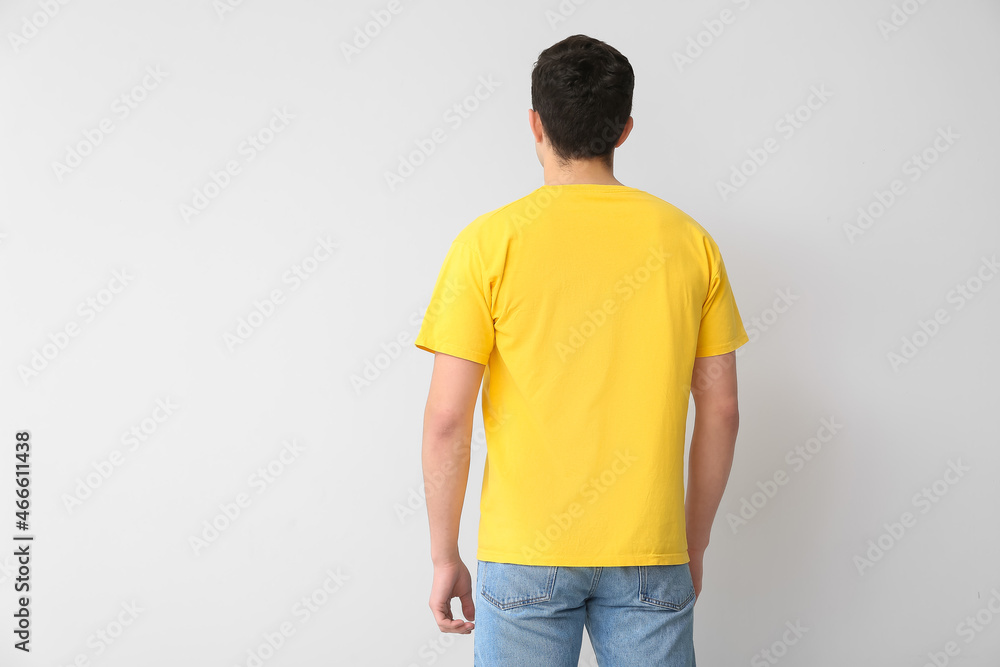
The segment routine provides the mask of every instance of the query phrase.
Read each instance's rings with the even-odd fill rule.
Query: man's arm
[[[431,555],[433,563],[443,563],[458,560],[458,543],[459,525],[467,484],[471,452],[471,439],[474,414],[485,366],[468,360],[440,353],[435,353],[432,377],[424,415],[422,458],[423,473],[431,539]]]
[[[734,457],[734,450],[739,424],[735,351],[722,355],[696,358],[692,376],[691,391],[695,404],[695,418],[689,457],[688,484],[685,507],[687,543],[696,592],[701,593],[702,557],[709,543],[712,525],[727,483]]]
[[[466,491],[471,455],[471,442],[473,419],[484,372],[486,365],[436,352],[429,394],[425,409],[423,431],[422,465],[431,542],[431,556],[435,572],[429,604],[440,629],[445,632],[469,633],[473,627],[471,623],[453,619],[450,600],[459,596],[466,619],[474,620],[474,606],[471,590],[471,575],[461,560],[458,549],[459,526]]]

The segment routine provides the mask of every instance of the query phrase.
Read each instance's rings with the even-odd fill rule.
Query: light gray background
[[[951,640],[960,651],[948,664],[992,666],[1000,655],[1000,590],[996,422],[999,279],[974,283],[982,261],[1000,250],[996,208],[1000,5],[986,0],[895,3],[916,13],[892,33],[893,2],[529,2],[481,3],[400,1],[400,10],[350,62],[341,49],[388,3],[243,2],[222,13],[210,0],[135,3],[86,0],[60,5],[18,0],[1,5],[0,330],[2,408],[0,606],[4,621],[3,664],[68,665],[81,656],[95,665],[246,665],[271,632],[294,629],[265,665],[470,665],[473,636],[440,635],[426,606],[432,574],[420,468],[421,422],[433,357],[397,339],[412,341],[448,244],[471,219],[532,191],[543,182],[527,126],[530,67],[541,50],[569,34],[586,33],[620,48],[635,68],[634,131],[616,155],[617,178],[672,202],[707,227],[722,248],[742,316],[755,339],[740,351],[741,428],[736,459],[709,552],[695,623],[699,665],[756,665],[775,644],[784,665],[922,665]],[[13,650],[13,437],[24,428],[33,433],[33,639],[30,657]],[[479,414],[460,548],[473,573],[484,445]],[[780,149],[725,201],[716,186],[771,136]],[[242,168],[204,211],[185,222],[179,210],[231,159]],[[394,191],[384,178],[437,127],[447,139]],[[907,188],[876,222],[851,242],[845,229],[896,178]],[[276,288],[285,299],[245,342],[230,349],[224,337]],[[735,532],[726,519],[779,470],[789,481]],[[60,179],[53,167],[106,117],[114,127],[77,167]],[[197,555],[189,541],[243,492],[252,502]],[[893,368],[888,358],[941,308],[948,318],[908,362]],[[295,116],[252,161],[239,150],[242,140],[268,126],[275,108]],[[843,426],[800,471],[785,456],[815,436],[824,417]],[[913,182],[904,163],[932,145],[940,127],[959,137]],[[775,124],[807,101],[813,85],[832,94],[788,139]],[[312,255],[321,237],[339,246],[296,290],[282,275]],[[444,114],[475,91],[480,76],[501,83],[457,128]],[[263,490],[250,479],[292,440],[302,449]],[[914,504],[914,496],[943,478],[951,460],[969,469],[933,503]],[[115,626],[123,604],[142,608],[109,646],[95,638]],[[861,574],[855,560],[880,538],[892,547]],[[896,540],[885,528],[909,510],[917,522]],[[124,119],[114,112],[121,94],[145,97]],[[708,44],[693,62],[677,67],[689,39]],[[793,645],[780,646],[786,622],[809,628]],[[66,502],[89,477],[97,488],[70,510]],[[51,357],[36,376],[21,377],[36,351]],[[959,308],[953,289],[969,280],[978,291]],[[784,313],[769,312],[779,289],[795,295]],[[958,625],[977,613],[988,622],[971,636]],[[706,31],[725,9],[733,20],[714,38]],[[106,480],[97,472],[117,449],[122,458]],[[89,298],[104,302],[91,320],[77,307]],[[122,438],[133,427],[147,432],[133,451]],[[142,91],[146,68],[160,69],[164,79]],[[53,341],[72,322],[80,327],[60,350]],[[368,363],[380,367],[372,383],[356,386]],[[307,619],[296,605],[311,595],[318,601]],[[178,406],[158,423],[157,399]],[[109,280],[122,270],[133,277],[124,288]],[[586,639],[581,664],[596,664]]]

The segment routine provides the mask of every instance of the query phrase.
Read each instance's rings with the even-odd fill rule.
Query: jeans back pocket
[[[483,598],[502,610],[548,601],[552,598],[558,567],[506,563],[487,561],[479,561],[477,576],[479,589]]]
[[[694,586],[690,571],[689,564],[639,566],[639,600],[647,604],[674,610],[680,610],[689,604],[695,597]]]

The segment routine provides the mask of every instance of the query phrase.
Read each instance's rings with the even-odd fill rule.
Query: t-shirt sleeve
[[[723,260],[716,245],[710,240],[707,245],[712,275],[709,284],[708,293],[702,309],[702,315],[695,356],[699,357],[720,355],[733,351],[749,341],[738,310]]]
[[[447,252],[415,342],[416,347],[431,352],[438,352],[470,360],[482,364],[487,364],[494,345],[494,324],[491,307],[492,299],[490,283],[485,274],[482,261],[475,249],[463,242],[455,240]]]

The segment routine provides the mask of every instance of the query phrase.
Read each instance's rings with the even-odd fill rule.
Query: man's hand
[[[697,603],[697,598],[700,597],[702,586],[704,549],[689,549],[688,550],[690,560],[689,566],[695,590],[696,598],[695,603]]]
[[[431,594],[429,604],[441,632],[465,634],[470,634],[474,628],[475,610],[470,572],[462,560],[441,564],[435,564]],[[454,619],[451,608],[451,600],[454,596],[460,598],[464,616],[469,620]]]

